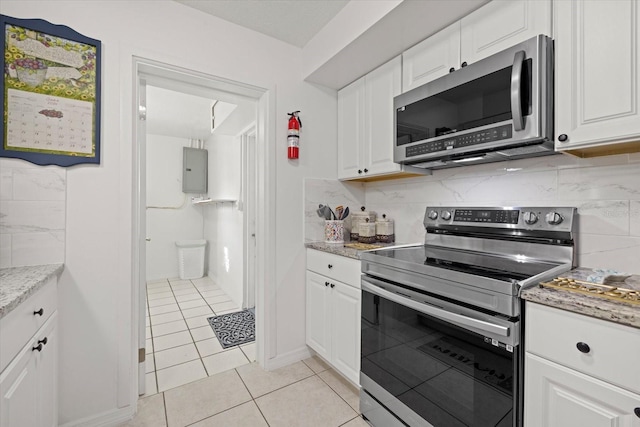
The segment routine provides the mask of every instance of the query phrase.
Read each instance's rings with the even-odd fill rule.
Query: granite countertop
[[[359,260],[362,253],[368,250],[375,250],[384,247],[413,246],[422,244],[420,243],[415,243],[406,245],[393,243],[375,243],[376,248],[366,249],[362,249],[344,246],[344,245],[357,244],[357,242],[345,242],[344,244],[340,244],[320,242],[307,242],[304,247],[342,256]],[[371,246],[366,244],[359,244],[360,245]]]
[[[52,264],[48,265],[41,265],[16,267],[0,269],[0,319],[4,317],[16,307],[30,296],[36,292],[51,278],[55,276],[59,277],[63,269],[64,264]]]
[[[640,305],[627,302],[620,302],[586,294],[548,287],[535,286],[521,291],[521,297],[525,300],[585,315],[610,321],[624,325],[640,328]],[[610,270],[586,268],[582,267],[563,274],[562,277],[591,283],[602,284],[640,291],[640,275],[625,274]]]

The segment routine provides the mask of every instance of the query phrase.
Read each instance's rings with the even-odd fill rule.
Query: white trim
[[[305,347],[290,351],[286,353],[277,356],[269,361],[269,370],[274,370],[291,364],[302,360],[310,358],[314,353],[311,352],[309,348],[305,346]]]
[[[266,369],[276,350],[276,335],[275,302],[275,171],[275,143],[276,139],[275,116],[276,108],[275,87],[264,89],[181,68],[138,56],[133,50],[123,52],[123,71],[132,66],[132,82],[122,82],[131,86],[123,88],[123,93],[133,95],[128,100],[126,96],[122,99],[123,122],[133,121],[130,128],[122,127],[132,132],[121,140],[126,142],[130,137],[133,142],[130,148],[123,142],[123,157],[127,159],[130,154],[132,175],[128,183],[128,191],[132,191],[131,223],[131,255],[132,269],[131,274],[132,284],[130,305],[132,336],[126,337],[127,349],[131,359],[129,367],[119,367],[119,377],[136,372],[128,394],[131,411],[135,411],[138,394],[137,356],[138,326],[140,321],[144,321],[138,307],[140,301],[141,273],[138,268],[141,254],[140,247],[145,238],[141,234],[139,218],[140,195],[142,190],[139,181],[142,161],[137,140],[137,94],[138,78],[140,74],[176,79],[178,76],[191,84],[202,85],[252,98],[257,100],[257,135],[256,139],[258,163],[258,199],[256,211],[261,212],[257,235],[260,243],[257,248],[256,268],[261,281],[257,291],[256,300],[257,357],[258,363]],[[124,346],[125,338],[121,338],[120,345]],[[127,148],[133,150],[125,154]],[[122,188],[127,185],[123,181]]]
[[[135,405],[110,411],[104,412],[98,415],[87,417],[60,425],[60,427],[73,427],[77,426],[88,427],[105,427],[121,425],[121,424],[130,420],[134,417],[137,406],[137,404]]]

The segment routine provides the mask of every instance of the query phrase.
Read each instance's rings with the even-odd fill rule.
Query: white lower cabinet
[[[360,358],[361,293],[359,279],[360,261],[313,250],[307,250],[306,293],[306,344],[346,378],[355,384],[359,384]]]
[[[0,319],[0,427],[52,427],[58,425],[58,350],[57,281],[52,277],[43,287]]]
[[[640,417],[633,412],[636,407],[640,413],[640,396],[618,387],[534,355],[527,353],[525,360],[526,371],[525,380],[525,400],[524,427],[564,427],[569,426],[592,427],[640,427]]]
[[[30,426],[37,427],[51,427],[57,425],[57,339],[57,313],[53,313],[42,327],[13,360],[0,376],[0,427]]]
[[[527,302],[526,307],[524,406],[524,427],[564,427],[569,426],[592,427],[640,427],[640,366],[638,362],[640,355],[640,329],[614,323],[533,303]]]

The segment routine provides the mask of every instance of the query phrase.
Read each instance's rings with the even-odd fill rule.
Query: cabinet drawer
[[[629,327],[590,317],[533,303],[526,303],[526,324],[525,347],[526,351],[540,356],[583,373],[600,379],[636,393],[640,393],[640,365],[637,360],[640,353],[640,329]],[[576,347],[579,342],[588,346],[588,352],[582,352]]]
[[[307,269],[335,280],[343,282],[353,287],[360,288],[360,278],[361,274],[360,269],[360,261],[358,260],[324,252],[311,249],[307,249]]]
[[[0,347],[0,372],[4,369],[32,337],[37,331],[57,309],[57,282],[56,278],[51,278],[43,287],[15,308],[3,318],[0,321],[0,335],[2,338],[2,344]],[[33,313],[42,309],[42,315]]]

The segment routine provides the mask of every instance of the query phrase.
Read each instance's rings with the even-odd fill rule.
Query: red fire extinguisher
[[[299,155],[299,143],[300,135],[301,121],[299,117],[299,111],[295,111],[287,114],[290,116],[288,123],[288,135],[287,139],[288,143],[288,159],[298,159]]]

